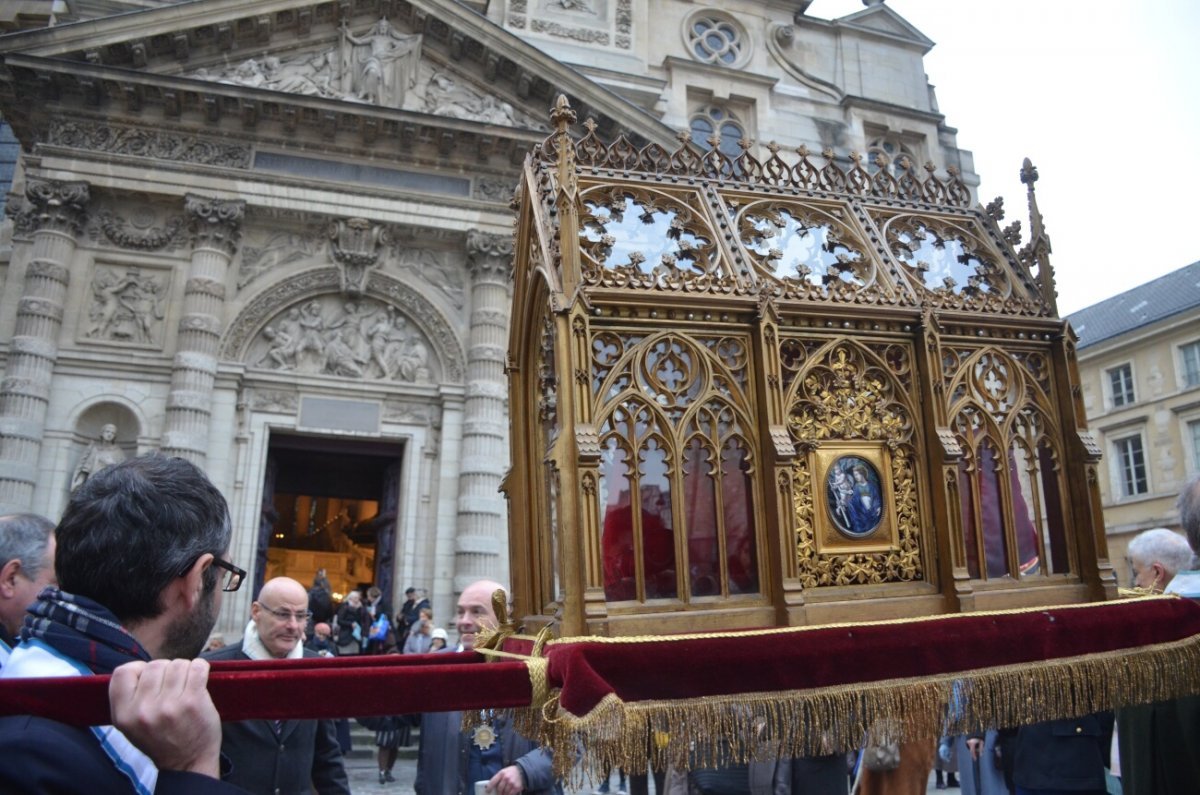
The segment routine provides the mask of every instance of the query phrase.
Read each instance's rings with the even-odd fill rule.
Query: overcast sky
[[[1029,229],[1025,190],[1018,177],[1023,158],[1028,156],[1039,170],[1036,195],[1053,247],[1051,261],[1057,276],[1060,314],[1066,315],[1200,259],[1200,1],[1188,0],[887,0],[887,5],[937,43],[924,61],[947,124],[958,129],[958,146],[973,152],[982,201],[1004,196],[1007,223],[1019,217],[1026,240]],[[815,0],[806,13],[829,20],[864,9],[861,0]]]

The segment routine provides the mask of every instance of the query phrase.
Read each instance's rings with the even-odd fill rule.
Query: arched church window
[[[916,168],[918,160],[910,148],[902,142],[894,138],[885,136],[873,139],[868,145],[865,160],[865,164],[869,173],[873,175],[879,171],[878,156],[883,155],[886,159],[892,174],[898,176],[904,171],[900,164],[900,160],[906,157],[911,168]]]
[[[709,105],[702,108],[691,117],[690,130],[693,142],[703,149],[707,150],[712,148],[708,140],[715,132],[720,134],[719,150],[733,160],[743,154],[739,142],[746,137],[745,128],[735,115],[721,107]]]
[[[740,25],[723,13],[710,10],[697,12],[687,23],[686,36],[689,49],[695,58],[704,63],[732,67],[740,65],[748,54],[747,37]]]

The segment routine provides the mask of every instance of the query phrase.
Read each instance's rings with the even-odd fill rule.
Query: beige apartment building
[[[0,117],[0,175],[7,193],[0,245],[0,510],[32,510],[56,517],[90,461],[161,449],[201,464],[230,501],[236,529],[231,554],[256,580],[283,573],[305,580],[324,567],[339,591],[376,582],[397,601],[408,584],[428,589],[439,621],[450,619],[456,592],[477,577],[508,578],[508,533],[501,483],[509,464],[505,354],[510,312],[513,192],[526,153],[546,139],[550,108],[559,93],[606,138],[675,148],[684,129],[698,151],[747,139],[761,156],[770,142],[867,168],[955,170],[968,187],[978,185],[973,163],[938,104],[922,58],[935,44],[881,0],[839,19],[820,18],[820,2],[640,0],[25,0],[0,6]],[[239,635],[255,586],[227,601],[219,629]]]
[[[1078,363],[1089,426],[1103,448],[1100,483],[1110,556],[1122,585],[1129,585],[1129,567],[1122,565],[1129,540],[1142,530],[1160,526],[1179,529],[1179,516],[1174,504],[1181,487],[1200,471],[1200,261],[1070,315],[1068,319],[1079,338]]]

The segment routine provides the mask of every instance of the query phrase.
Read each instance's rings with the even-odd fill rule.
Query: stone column
[[[456,594],[473,581],[483,578],[506,579],[507,562],[501,560],[502,536],[505,531],[505,502],[498,489],[509,463],[505,441],[508,429],[506,408],[507,384],[504,372],[510,308],[512,241],[508,236],[485,234],[472,229],[467,236],[467,263],[471,278],[471,312],[467,364],[467,384],[462,437],[454,584]]]
[[[245,205],[243,200],[220,200],[189,194],[185,197],[185,209],[193,235],[193,246],[179,327],[166,412],[166,423],[161,445],[162,453],[184,458],[203,468],[206,463],[209,435],[211,409],[225,296],[226,273],[238,243]]]
[[[0,384],[0,513],[30,510],[38,471],[38,463],[69,278],[69,270],[76,245],[76,236],[82,231],[89,195],[89,183],[47,180],[30,177],[26,184],[27,207],[34,220],[32,255],[26,268],[23,292],[18,305],[15,328],[4,379]]]

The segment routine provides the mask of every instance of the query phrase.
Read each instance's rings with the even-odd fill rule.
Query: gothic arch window
[[[911,146],[894,136],[888,135],[873,138],[868,144],[865,160],[865,164],[869,173],[873,175],[879,171],[880,167],[876,161],[881,154],[886,160],[893,175],[900,175],[904,170],[900,164],[901,158],[907,158],[910,168],[916,168],[919,162]]]
[[[707,9],[693,14],[686,22],[685,33],[686,43],[691,54],[698,61],[719,66],[732,67],[740,66],[748,59],[750,51],[746,32],[733,18],[723,12]]]
[[[708,105],[701,108],[690,119],[690,130],[693,142],[705,150],[712,148],[709,138],[716,132],[720,137],[719,150],[728,157],[735,159],[743,153],[739,142],[747,136],[745,127],[735,114],[724,108],[714,105]]]

